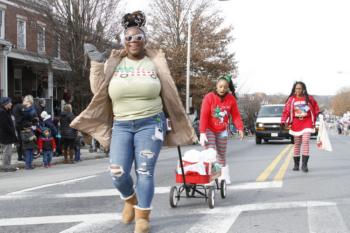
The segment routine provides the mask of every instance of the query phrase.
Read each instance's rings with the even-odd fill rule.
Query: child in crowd
[[[22,145],[25,157],[25,169],[29,170],[30,169],[34,169],[33,165],[32,167],[33,156],[33,152],[35,148],[36,150],[36,141],[37,139],[33,131],[31,122],[28,121],[23,123],[23,129],[20,134],[22,141]]]
[[[51,162],[53,154],[56,150],[56,146],[55,139],[51,136],[50,129],[48,128],[44,128],[42,132],[42,136],[39,138],[38,143],[38,148],[40,153],[43,153],[43,159],[44,167],[47,168],[51,167]]]

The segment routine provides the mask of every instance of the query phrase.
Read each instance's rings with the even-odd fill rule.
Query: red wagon
[[[183,161],[182,158],[180,146],[178,146],[178,151],[179,159],[178,166],[181,172],[178,172],[179,169],[176,169],[176,183],[180,183],[180,186],[172,186],[170,192],[169,201],[171,207],[176,208],[181,197],[190,198],[204,198],[208,204],[210,208],[214,208],[215,204],[215,190],[220,190],[221,198],[226,198],[226,184],[225,180],[221,180],[220,183],[218,179],[221,174],[221,170],[215,172],[212,166],[214,164],[207,162],[204,163],[205,169],[205,175],[201,175],[196,172],[191,172],[187,171],[185,174],[184,167],[195,164],[185,161]]]

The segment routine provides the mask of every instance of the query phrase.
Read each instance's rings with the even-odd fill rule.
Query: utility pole
[[[189,109],[190,101],[189,95],[190,83],[190,67],[191,45],[191,11],[189,11],[187,19],[188,21],[188,28],[187,53],[187,64],[186,81],[186,113],[189,114],[190,112],[190,107]]]

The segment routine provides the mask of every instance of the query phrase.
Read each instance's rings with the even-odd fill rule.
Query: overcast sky
[[[304,81],[308,88],[309,93],[320,95],[333,95],[342,87],[350,86],[350,0],[231,0],[224,2],[217,1],[217,7],[222,10],[227,23],[232,24],[234,28],[233,35],[235,39],[230,48],[235,52],[239,67],[238,82],[238,90],[242,93],[264,92],[268,94],[280,93],[289,94],[293,83],[297,80]],[[148,0],[127,0],[127,11],[139,10],[148,11],[147,6]]]

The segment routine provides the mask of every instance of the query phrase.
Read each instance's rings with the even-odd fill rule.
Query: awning
[[[27,61],[39,63],[49,64],[49,60],[44,56],[40,56],[34,53],[22,50],[14,49],[12,49],[10,53],[8,55],[9,58],[12,58]]]
[[[50,64],[50,59],[43,55],[41,55],[34,53],[22,50],[14,49],[12,49],[8,56],[10,58],[32,62],[44,64]],[[53,58],[51,61],[52,69],[57,70],[64,71],[68,71],[68,72],[72,71],[71,67],[69,66],[68,62],[60,60],[60,59]]]
[[[60,60],[61,59],[53,59],[51,65],[52,63],[52,69],[57,70],[63,71],[67,71],[71,72],[72,70],[69,64],[68,63],[68,62]]]
[[[0,45],[7,46],[7,47],[11,47],[12,45],[10,42],[2,39],[0,39]]]

